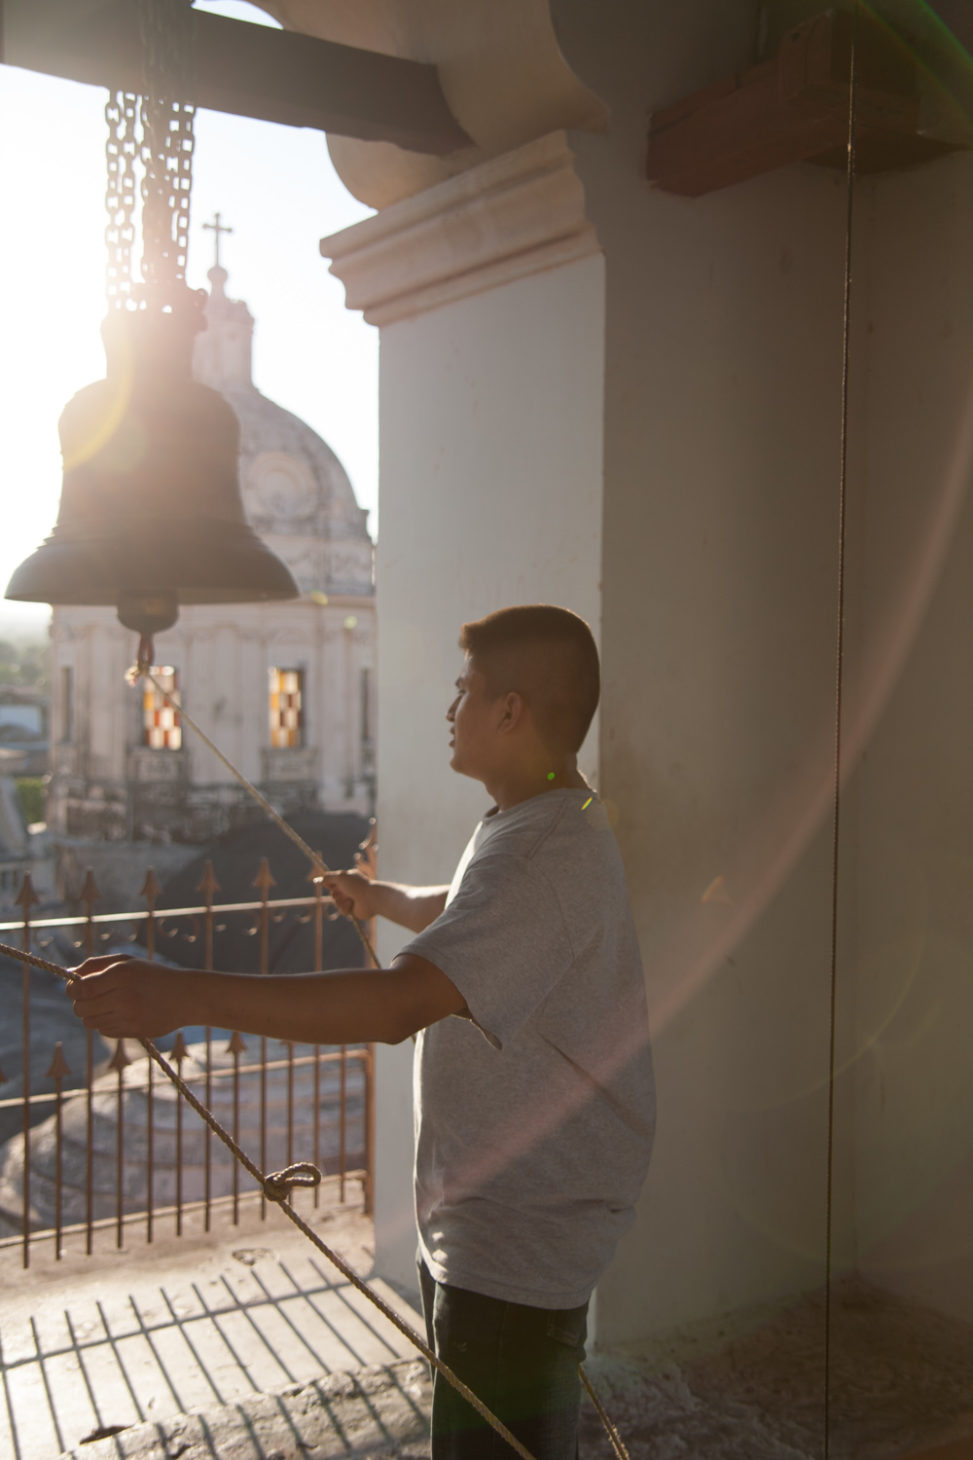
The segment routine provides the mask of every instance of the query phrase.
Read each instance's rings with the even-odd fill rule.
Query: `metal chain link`
[[[134,93],[111,91],[104,110],[109,133],[106,148],[107,175],[105,200],[107,219],[105,238],[107,251],[106,274],[106,292],[109,308],[124,308],[132,298],[132,256],[136,233],[134,218],[136,193],[135,163],[139,148],[136,132],[139,99]]]
[[[195,106],[188,98],[192,92],[191,41],[191,0],[139,0],[139,20],[144,62],[143,96],[125,92],[111,92],[105,110],[108,133],[106,148],[106,288],[110,309],[146,303],[149,294],[164,307],[173,307],[184,290],[190,215]],[[142,235],[141,284],[133,278],[137,162],[141,163]]]
[[[145,85],[141,112],[143,139],[142,151],[143,245],[142,272],[145,285],[154,292],[173,295],[185,280],[194,140],[195,106],[186,99],[190,91],[190,45],[191,9],[189,0],[139,0],[139,12],[145,69]]]

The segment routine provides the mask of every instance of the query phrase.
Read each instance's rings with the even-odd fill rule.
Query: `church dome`
[[[217,264],[208,274],[211,286],[205,309],[206,328],[195,338],[194,373],[196,379],[220,392],[232,408],[240,425],[239,472],[243,504],[249,524],[289,567],[302,593],[370,595],[373,591],[373,545],[367,530],[367,512],[358,506],[349,478],[333,450],[302,420],[266,397],[253,384],[251,370],[253,319],[245,303],[226,296],[227,271]]]

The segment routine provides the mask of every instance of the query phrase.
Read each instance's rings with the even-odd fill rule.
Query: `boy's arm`
[[[351,914],[363,921],[379,915],[416,933],[421,932],[443,912],[448,891],[448,886],[431,886],[417,887],[369,879],[357,870],[327,873],[322,880],[333,897],[340,913]]]
[[[89,959],[76,970],[81,978],[67,987],[76,1012],[86,1025],[109,1037],[156,1037],[186,1026],[207,1025],[296,1042],[323,1044],[397,1043],[429,1024],[465,1010],[465,1001],[444,973],[426,960],[412,955],[399,955],[389,968],[291,975],[247,975],[174,969],[135,959],[112,960],[111,956]]]

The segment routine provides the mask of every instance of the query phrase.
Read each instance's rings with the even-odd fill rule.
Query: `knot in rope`
[[[323,1178],[319,1168],[311,1162],[300,1162],[292,1164],[281,1170],[267,1174],[263,1179],[262,1185],[265,1196],[270,1200],[280,1203],[285,1202],[293,1186],[312,1188],[318,1186]]]

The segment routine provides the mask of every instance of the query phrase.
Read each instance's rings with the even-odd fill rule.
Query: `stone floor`
[[[407,1340],[351,1288],[278,1212],[265,1225],[232,1231],[224,1227],[191,1241],[163,1237],[148,1250],[134,1234],[126,1252],[106,1251],[56,1264],[38,1254],[25,1274],[14,1250],[0,1254],[0,1379],[0,1456],[9,1460],[278,1460],[362,1456],[419,1460],[427,1454],[428,1378]],[[823,1312],[819,1297],[684,1332],[664,1346],[593,1354],[585,1368],[635,1460],[824,1460],[973,1460],[973,1330],[851,1281],[833,1290],[828,1442],[825,1450]],[[364,1275],[371,1271],[370,1225],[358,1210],[316,1217],[322,1237]],[[598,1417],[586,1401],[580,1453],[589,1460],[612,1454]],[[380,1282],[378,1289],[414,1327],[419,1315]]]
[[[973,1460],[973,1328],[892,1298],[854,1279],[835,1286],[832,1299],[828,1421],[825,1425],[823,1300],[818,1294],[782,1310],[757,1310],[734,1321],[708,1323],[654,1348],[597,1354],[586,1365],[593,1384],[624,1438],[632,1460],[821,1460],[826,1454],[830,1460]],[[583,1417],[582,1455],[607,1455],[595,1415]]]
[[[38,1243],[25,1273],[18,1248],[6,1248],[0,1256],[0,1455],[5,1460],[46,1460],[68,1450],[93,1460],[100,1447],[89,1438],[116,1429],[128,1435],[176,1415],[217,1413],[265,1394],[279,1395],[325,1378],[415,1357],[411,1343],[352,1287],[280,1212],[270,1207],[266,1224],[258,1221],[251,1206],[238,1230],[219,1212],[209,1235],[190,1229],[180,1238],[165,1234],[163,1221],[156,1242],[146,1247],[140,1231],[128,1233],[124,1251],[114,1249],[114,1233],[100,1233],[100,1248],[92,1258],[71,1251],[60,1264]],[[371,1270],[371,1225],[358,1208],[314,1213],[308,1201],[305,1215],[321,1236],[359,1272]],[[413,1327],[419,1315],[384,1283],[376,1282],[380,1295]],[[112,1442],[106,1454],[122,1453]]]
[[[380,1367],[366,1367],[351,1373],[330,1375],[303,1385],[291,1385],[279,1393],[251,1395],[230,1404],[140,1425],[80,1446],[58,1460],[207,1460],[323,1460],[332,1457],[367,1457],[371,1460],[427,1460],[429,1384],[424,1362],[410,1360]]]

